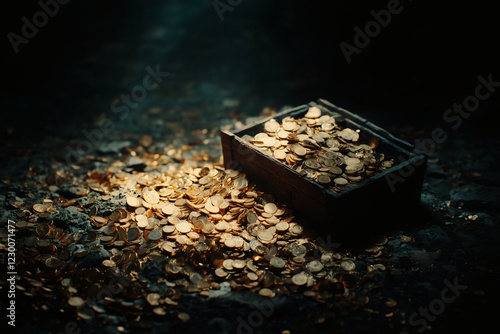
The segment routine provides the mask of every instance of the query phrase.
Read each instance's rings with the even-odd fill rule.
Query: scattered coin
[[[130,196],[127,196],[127,205],[128,205],[133,208],[136,208],[140,206],[140,203],[138,199],[134,197]]]
[[[146,297],[146,299],[150,305],[154,306],[158,306],[159,305],[159,301],[161,297],[160,296],[158,293],[149,293]]]
[[[314,273],[321,271],[323,269],[323,265],[320,261],[314,260],[306,264],[306,268],[309,272]]]
[[[353,271],[356,267],[355,263],[354,262],[350,260],[342,261],[340,265],[343,270],[348,271]]]
[[[71,306],[75,307],[79,307],[83,305],[86,302],[80,297],[70,297],[68,300],[68,304]]]
[[[177,317],[183,322],[186,322],[190,320],[190,315],[186,313],[179,313]]]
[[[274,295],[273,291],[272,290],[267,288],[264,288],[259,291],[259,295],[266,297],[273,297]]]
[[[185,222],[181,222],[175,225],[175,227],[178,231],[182,233],[186,233],[190,232],[192,228],[192,224],[188,222],[184,221]]]
[[[301,286],[302,285],[306,284],[308,279],[307,275],[303,272],[293,275],[291,279],[293,284]]]
[[[272,257],[270,261],[270,265],[275,268],[279,269],[284,268],[286,264],[284,260],[282,258],[276,257]]]
[[[267,203],[264,207],[264,211],[268,213],[273,214],[277,211],[278,208],[277,207],[274,203]]]
[[[145,201],[150,204],[156,204],[159,202],[160,198],[159,193],[154,190],[148,190],[144,191],[142,196]]]
[[[26,283],[35,289],[19,290],[40,298],[47,293],[66,298],[79,292],[89,291],[89,285],[109,281],[110,275],[132,273],[142,282],[143,269],[151,260],[160,259],[163,267],[157,282],[167,289],[156,290],[155,285],[139,284],[127,289],[138,302],[129,301],[120,295],[109,297],[110,308],[99,305],[89,305],[96,313],[112,313],[114,308],[130,311],[142,304],[143,314],[163,316],[171,312],[168,306],[175,307],[177,299],[182,292],[206,295],[210,289],[218,289],[223,283],[240,290],[247,289],[266,297],[273,297],[282,289],[292,294],[301,286],[307,285],[312,292],[311,297],[323,302],[338,296],[350,296],[349,290],[357,288],[360,281],[350,256],[329,251],[312,239],[309,234],[295,218],[292,211],[248,182],[246,175],[236,170],[226,170],[203,161],[203,167],[180,166],[164,173],[128,172],[112,169],[105,175],[88,174],[84,183],[75,186],[106,194],[111,202],[102,206],[102,195],[96,195],[93,203],[88,204],[88,198],[66,200],[62,199],[40,200],[35,205],[20,199],[10,200],[10,206],[18,211],[20,219],[15,225],[23,231],[19,235],[19,249],[24,267],[37,269],[25,271]],[[351,165],[364,171],[370,166],[354,153],[348,156],[341,146],[346,144],[342,138],[336,137],[341,151],[317,151],[319,146],[324,148],[329,139],[325,137],[330,128],[337,132],[338,127],[330,117],[320,116],[302,122],[290,118],[284,119],[277,130],[272,123],[267,130],[274,130],[275,143],[295,165],[314,171],[318,182],[323,174],[333,180],[341,177],[350,184],[360,171],[348,175],[344,168]],[[87,215],[91,226],[88,230],[76,230],[42,216],[70,206]],[[365,256],[376,258],[387,243],[387,237],[373,239],[374,246],[366,250]],[[69,297],[66,307],[78,307],[86,304],[86,295]],[[93,267],[79,266],[82,260],[94,261],[97,251],[110,257],[100,258]],[[141,158],[147,166],[152,166],[163,158],[151,153],[150,157]],[[368,271],[386,271],[384,264],[371,262]],[[125,207],[114,207],[115,199],[126,199]],[[84,312],[77,312],[79,319],[89,318]],[[339,174],[331,175],[334,168],[340,168]],[[295,152],[289,150],[290,145],[297,144]],[[270,137],[272,133],[264,133],[260,138]],[[36,275],[47,272],[42,280]],[[321,127],[322,122],[330,122],[328,126]],[[334,181],[328,186],[336,186]]]
[[[41,204],[37,204],[33,205],[33,210],[39,213],[42,213],[46,211],[47,209],[47,207],[45,205]]]

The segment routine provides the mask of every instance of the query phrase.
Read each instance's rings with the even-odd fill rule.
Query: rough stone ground
[[[377,277],[380,287],[369,292],[370,302],[354,312],[344,314],[300,295],[289,297],[254,332],[273,333],[289,330],[293,333],[420,332],[420,323],[413,326],[408,322],[413,313],[430,306],[446,286],[445,279],[468,287],[433,320],[427,322],[429,332],[473,333],[483,331],[495,322],[500,264],[498,257],[500,178],[498,174],[500,139],[496,123],[489,121],[499,108],[498,98],[487,99],[456,131],[442,122],[442,115],[445,110],[474,92],[478,76],[493,73],[491,68],[445,68],[451,72],[427,69],[433,61],[446,63],[446,57],[438,54],[422,59],[423,53],[410,58],[417,70],[402,69],[400,74],[390,53],[383,57],[380,50],[397,40],[394,30],[405,30],[404,22],[383,34],[345,70],[333,55],[339,33],[334,30],[315,37],[316,24],[309,14],[319,15],[318,20],[328,20],[328,16],[306,8],[303,18],[296,18],[298,6],[243,2],[220,23],[210,2],[189,6],[178,0],[163,4],[158,1],[148,1],[140,5],[117,6],[112,2],[102,2],[98,7],[69,5],[14,58],[12,73],[25,78],[13,82],[2,101],[2,127],[0,203],[2,224],[16,215],[7,202],[16,196],[26,199],[31,192],[33,202],[46,197],[46,191],[36,186],[37,175],[66,170],[75,180],[93,170],[101,170],[116,161],[126,162],[130,154],[126,147],[138,147],[144,135],[153,137],[147,151],[166,152],[171,145],[188,144],[196,152],[203,150],[217,159],[218,128],[249,121],[270,110],[301,104],[322,97],[361,115],[405,139],[428,138],[435,127],[443,127],[450,137],[431,154],[423,190],[421,210],[400,216],[401,229],[382,232],[390,239],[383,255],[387,262],[387,270]],[[210,299],[184,295],[177,310],[191,314],[188,323],[180,324],[174,313],[165,318],[144,319],[142,333],[236,332],[238,315],[245,318],[256,309],[251,302],[262,297],[234,292],[230,297]],[[112,101],[141,83],[147,66],[156,67],[171,74],[123,119],[111,110]],[[86,139],[82,131],[97,129],[102,118],[112,119],[114,128],[92,147],[94,158],[80,161],[78,170],[65,164],[68,145],[75,148]],[[68,320],[54,313],[32,310],[27,299],[19,296],[19,319],[31,332],[54,333],[54,325]],[[116,324],[123,324],[124,318],[109,318],[80,323],[84,332],[117,333]],[[54,217],[68,222],[70,229],[86,228],[82,214],[68,209]],[[111,211],[123,202],[117,193],[110,201],[100,203],[101,209]],[[52,196],[65,196],[69,184],[63,186]],[[366,21],[358,20],[345,29]],[[336,42],[325,42],[325,35]],[[3,280],[1,294],[5,297]]]

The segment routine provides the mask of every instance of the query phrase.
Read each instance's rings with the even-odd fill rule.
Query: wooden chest
[[[412,145],[395,137],[367,120],[320,98],[317,103],[313,102],[284,111],[271,117],[247,126],[236,132],[221,131],[221,138],[225,168],[243,170],[251,181],[255,182],[259,187],[275,196],[277,200],[284,202],[296,212],[298,216],[304,218],[309,226],[319,232],[334,233],[373,231],[388,225],[402,226],[406,216],[419,204],[426,164],[427,157]],[[318,106],[324,114],[331,114],[341,126],[359,130],[360,140],[367,140],[371,137],[376,137],[379,143],[376,151],[382,153],[389,158],[393,158],[397,163],[392,167],[359,183],[355,186],[338,193],[298,173],[292,168],[242,138],[245,135],[253,136],[263,131],[265,123],[272,118],[279,122],[288,116],[299,118],[303,117],[311,106]]]

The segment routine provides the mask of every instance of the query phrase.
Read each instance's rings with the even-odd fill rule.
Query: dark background
[[[392,16],[390,24],[347,64],[339,46],[342,41],[353,44],[355,26],[362,28],[372,19],[369,11],[385,9],[388,2],[328,1],[244,1],[231,12],[224,13],[224,22],[220,21],[210,1],[195,1],[189,2],[148,0],[144,1],[73,1],[60,6],[58,14],[15,54],[6,36],[10,31],[19,34],[22,26],[21,17],[25,16],[32,21],[32,15],[41,8],[34,0],[11,4],[2,11],[3,41],[2,137],[9,142],[29,137],[38,141],[46,135],[76,134],[85,122],[92,122],[99,113],[108,112],[110,102],[143,77],[145,65],[161,64],[161,69],[172,73],[168,84],[159,88],[158,104],[167,109],[182,103],[187,96],[204,101],[205,115],[220,104],[221,90],[229,97],[241,100],[239,111],[247,115],[258,114],[264,106],[298,105],[322,97],[355,112],[373,114],[382,123],[421,127],[427,123],[434,128],[446,109],[474,91],[478,75],[494,74],[498,54],[496,36],[499,26],[495,19],[495,11],[487,5],[437,2],[433,1],[402,1],[403,12]],[[485,122],[490,117],[488,107],[494,99],[483,104],[472,122]],[[189,91],[182,87],[188,83],[195,88]],[[211,87],[196,90],[206,82]]]
[[[498,34],[500,26],[495,9],[484,4],[417,0],[402,0],[403,12],[393,16],[390,25],[384,29],[348,64],[339,47],[340,42],[353,43],[355,26],[362,28],[372,19],[369,11],[386,9],[388,1],[303,1],[245,0],[231,12],[226,12],[222,23],[210,0],[73,1],[59,7],[59,13],[15,54],[6,36],[10,31],[20,34],[23,15],[30,19],[40,8],[36,1],[11,2],[2,8],[2,97],[0,101],[0,166],[15,170],[17,157],[30,158],[35,151],[64,152],[67,143],[83,139],[82,130],[94,128],[99,118],[112,116],[110,103],[142,81],[146,66],[159,67],[171,75],[124,121],[115,123],[116,130],[106,139],[115,140],[134,134],[138,136],[148,134],[159,140],[168,134],[171,125],[186,119],[180,126],[216,129],[229,118],[243,120],[247,117],[259,115],[264,107],[279,108],[298,105],[322,98],[363,116],[409,141],[419,137],[427,138],[432,129],[443,126],[442,114],[455,103],[474,93],[480,75],[500,81],[498,69]],[[490,305],[498,300],[498,237],[492,231],[498,232],[498,214],[484,215],[484,221],[492,222],[486,230],[479,224],[473,229],[445,225],[449,217],[413,232],[419,247],[430,249],[444,248],[442,263],[456,264],[470,287],[468,295],[458,302],[434,326],[468,332],[494,321],[496,309]],[[496,92],[454,132],[446,128],[449,139],[431,156],[422,201],[432,206],[446,206],[451,186],[460,186],[457,197],[475,205],[486,186],[495,185],[494,193],[499,194],[498,166],[499,162],[497,119],[500,93]],[[403,286],[398,294],[412,300],[413,286],[429,276],[426,272],[420,272],[406,281],[386,284],[387,295],[397,295],[395,286]],[[454,278],[444,269],[433,278],[432,285],[440,287],[444,278]],[[468,178],[466,169],[481,171],[483,179]],[[473,206],[479,212],[498,209],[490,200],[487,206]],[[454,211],[453,223],[458,224],[461,207]],[[237,106],[229,106],[223,102],[229,99],[238,101]],[[451,244],[441,244],[445,234],[451,238]],[[160,107],[160,113],[150,114],[146,110]],[[465,187],[474,182],[472,193]]]

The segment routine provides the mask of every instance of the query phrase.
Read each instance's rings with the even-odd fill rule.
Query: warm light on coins
[[[322,115],[321,108],[311,106],[302,118],[296,119],[290,116],[285,117],[280,124],[274,118],[264,123],[264,131],[257,134],[253,137],[246,135],[242,137],[280,161],[290,166],[300,174],[336,192],[340,192],[348,187],[356,185],[368,178],[384,171],[396,163],[392,160],[386,160],[384,154],[375,152],[377,145],[376,140],[373,136],[365,143],[361,143],[359,132],[349,128],[342,128],[334,117],[327,114]]]

